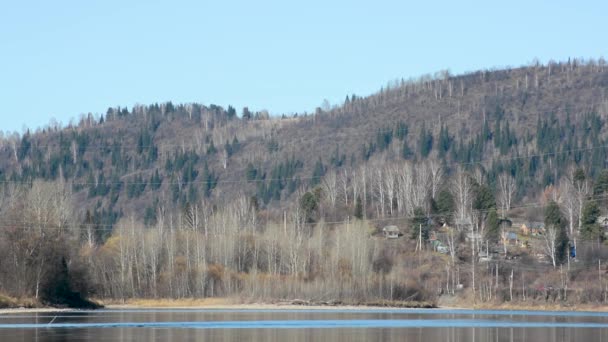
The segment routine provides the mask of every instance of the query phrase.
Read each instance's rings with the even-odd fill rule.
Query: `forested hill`
[[[66,127],[55,126],[0,138],[0,307],[6,295],[54,304],[92,306],[83,297],[106,299],[210,297],[225,296],[264,300],[300,299],[358,304],[391,301],[435,301],[444,297],[495,303],[519,300],[528,304],[559,300],[570,303],[605,303],[608,294],[602,270],[608,256],[604,243],[608,232],[608,219],[602,219],[608,194],[607,146],[608,70],[605,61],[572,61],[452,76],[446,72],[414,80],[394,82],[369,97],[348,95],[340,106],[325,104],[313,113],[270,118],[267,112],[212,105],[163,103],[131,108],[110,108],[104,115],[87,115]]]
[[[604,61],[571,61],[497,70],[479,71],[456,76],[443,72],[413,80],[396,81],[370,96],[348,95],[340,106],[325,105],[314,113],[271,117],[265,111],[257,112],[213,105],[164,103],[126,108],[111,108],[103,115],[86,115],[66,127],[51,126],[21,135],[5,136],[0,142],[0,181],[7,185],[28,184],[35,180],[60,181],[69,184],[77,208],[76,221],[92,220],[109,229],[121,217],[132,217],[149,225],[156,224],[159,208],[181,210],[198,202],[220,207],[242,197],[252,200],[258,210],[266,210],[270,217],[281,217],[282,211],[297,203],[306,191],[318,188],[316,193],[324,208],[318,215],[334,220],[354,215],[357,196],[367,217],[390,216],[398,198],[394,193],[380,194],[376,182],[384,178],[390,167],[404,165],[431,165],[422,161],[436,161],[442,168],[442,174],[450,176],[458,166],[480,174],[490,188],[496,188],[499,174],[510,174],[518,185],[513,202],[536,197],[549,185],[557,185],[573,166],[580,167],[593,179],[606,167],[607,148],[606,119],[608,115],[608,68]]]

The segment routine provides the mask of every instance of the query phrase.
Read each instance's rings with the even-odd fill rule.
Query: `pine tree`
[[[357,196],[355,203],[354,214],[355,218],[359,219],[363,219],[364,213],[362,202],[360,196]]]
[[[407,139],[404,139],[403,142],[401,151],[401,155],[403,159],[411,159],[413,156],[413,152],[410,148],[408,144]]]
[[[455,205],[452,193],[445,188],[438,193],[436,203],[438,213],[441,217],[444,222],[447,222],[451,216],[454,210]]]
[[[249,107],[244,107],[242,111],[242,119],[246,120],[250,120],[252,118],[252,114],[248,108]]]
[[[410,222],[411,236],[410,234],[411,239],[419,239],[419,233],[423,234],[422,235],[422,241],[427,242],[429,239],[429,221],[423,209],[419,207],[414,209],[414,213],[413,217]]]
[[[598,195],[605,194],[608,190],[608,169],[603,169],[600,173],[596,179],[594,189],[593,188],[594,195]]]
[[[584,239],[590,240],[594,240],[600,238],[600,227],[597,221],[598,216],[599,218],[600,212],[599,207],[595,201],[587,201],[584,206],[581,217],[582,224],[581,229],[581,234]]]
[[[433,136],[431,131],[427,131],[425,123],[423,123],[420,134],[419,143],[419,148],[421,156],[424,158],[428,157],[428,156],[432,150],[433,146]]]
[[[544,220],[546,229],[557,229],[558,231],[555,242],[556,249],[555,253],[556,263],[562,264],[567,261],[568,255],[569,240],[566,227],[567,223],[561,212],[561,211],[558,205],[555,201],[550,201],[545,210],[545,216]]]
[[[313,172],[311,181],[311,185],[314,186],[320,183],[322,178],[325,174],[326,170],[323,164],[321,159],[319,158],[315,165]]]
[[[497,212],[495,208],[491,208],[489,212],[486,220],[487,224],[487,229],[485,239],[490,241],[494,243],[499,241],[500,235],[500,221]]]
[[[496,120],[493,134],[493,139],[495,148],[499,148],[501,144],[501,130],[500,121],[498,120]]]
[[[303,211],[306,222],[314,222],[314,218],[316,211],[318,207],[318,198],[311,192],[306,192],[300,200],[300,207]]]

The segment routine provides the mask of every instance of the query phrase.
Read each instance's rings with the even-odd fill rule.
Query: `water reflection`
[[[420,312],[401,310],[371,311],[292,311],[268,310],[264,311],[244,310],[175,310],[117,311],[103,311],[51,314],[0,315],[0,341],[6,342],[21,341],[199,341],[313,341],[320,340],[343,341],[443,341],[447,342],[476,341],[604,341],[604,336],[608,330],[608,314],[556,314],[485,312],[477,313],[465,311],[428,311]],[[33,324],[30,329],[22,324]]]

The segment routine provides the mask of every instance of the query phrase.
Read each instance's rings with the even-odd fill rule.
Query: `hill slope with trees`
[[[489,302],[549,298],[580,301],[604,301],[606,290],[601,276],[604,234],[600,217],[605,210],[608,179],[607,165],[608,67],[603,59],[480,71],[456,76],[443,72],[413,80],[396,80],[371,96],[348,95],[340,106],[325,104],[314,112],[271,117],[268,112],[213,105],[168,103],[111,108],[103,115],[88,114],[64,127],[57,124],[22,134],[5,134],[0,141],[0,223],[0,289],[10,295],[57,302],[57,270],[69,278],[69,293],[104,298],[236,296],[267,299],[306,298],[317,301],[371,302],[380,300],[433,301],[444,295]],[[382,239],[381,228],[395,224],[404,235],[397,239]],[[534,234],[522,234],[518,225],[544,222]],[[584,282],[598,269],[600,284]],[[597,286],[595,292],[583,292],[583,286]]]

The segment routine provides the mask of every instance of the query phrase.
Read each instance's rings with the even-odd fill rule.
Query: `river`
[[[333,309],[313,310],[291,309],[266,310],[200,309],[160,309],[126,310],[26,313],[0,315],[0,342],[25,341],[240,341],[441,341],[445,342],[468,341],[608,341],[608,313],[576,312],[499,311],[425,309]]]

